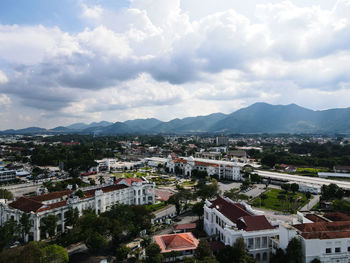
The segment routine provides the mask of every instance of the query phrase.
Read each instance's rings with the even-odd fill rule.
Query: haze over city
[[[0,129],[21,128],[30,126],[53,127],[79,122],[88,122],[105,120],[115,122],[129,119],[154,117],[164,121],[182,117],[202,115],[218,112],[229,113],[257,102],[280,104],[296,103],[301,106],[316,110],[349,106],[350,89],[348,69],[350,65],[349,21],[350,5],[349,0],[331,1],[246,1],[242,3],[226,0],[193,0],[73,1],[69,0],[57,1],[20,1],[2,0],[0,11]]]

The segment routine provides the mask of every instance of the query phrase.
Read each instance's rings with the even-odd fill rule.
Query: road
[[[337,180],[333,180],[316,177],[301,176],[297,175],[279,173],[275,172],[264,171],[256,170],[255,172],[261,176],[267,178],[275,179],[278,180],[296,182],[308,184],[320,185],[320,186],[324,185],[328,185],[332,183],[336,184],[340,187],[346,190],[350,190],[350,182],[341,181]]]

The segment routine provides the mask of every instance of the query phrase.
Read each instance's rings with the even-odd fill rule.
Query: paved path
[[[300,209],[301,212],[311,211],[309,210],[318,203],[320,199],[320,195],[314,195],[316,196],[312,196],[312,198],[309,202],[309,203],[305,205],[305,206]]]

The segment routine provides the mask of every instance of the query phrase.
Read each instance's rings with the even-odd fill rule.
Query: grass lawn
[[[152,212],[156,211],[165,207],[166,206],[165,202],[162,202],[154,204],[146,205],[146,209]]]
[[[196,185],[196,182],[188,181],[183,182],[181,184],[182,186],[186,186],[191,187]]]
[[[282,200],[278,199],[279,194],[280,195],[285,195],[285,191],[284,190],[274,189],[269,189],[265,194],[267,195],[267,199],[263,200],[260,199],[260,197],[255,198],[251,203],[252,206],[265,208],[267,209],[284,212],[285,211],[289,211],[293,208],[294,211],[296,211],[302,207],[306,204],[307,204],[308,200],[305,195],[306,194],[300,193],[295,193],[294,195],[290,191],[287,196],[293,195],[294,201],[290,202],[286,200]]]

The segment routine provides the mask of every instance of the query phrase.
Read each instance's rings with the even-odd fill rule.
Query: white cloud
[[[279,100],[304,103],[302,95],[310,100],[312,93],[324,99],[326,92],[332,92],[331,101],[313,99],[315,108],[337,105],[336,94],[347,94],[344,90],[348,89],[350,80],[347,71],[350,65],[350,0],[340,0],[330,8],[300,4],[304,1],[259,1],[260,5],[256,5],[256,1],[248,0],[246,10],[227,0],[220,0],[214,5],[210,0],[155,0],[132,0],[129,6],[116,11],[108,10],[101,5],[89,6],[83,2],[80,16],[88,25],[82,32],[68,33],[56,27],[6,25],[0,25],[0,60],[6,67],[6,74],[0,70],[0,92],[18,98],[23,105],[45,111],[46,115],[55,112],[60,116],[69,116],[103,118],[113,112],[126,113],[130,116],[155,114],[164,117],[203,114],[218,111],[229,111],[256,101],[275,102]],[[346,102],[342,100],[341,105],[347,106]],[[208,107],[203,107],[202,103],[208,103]]]

